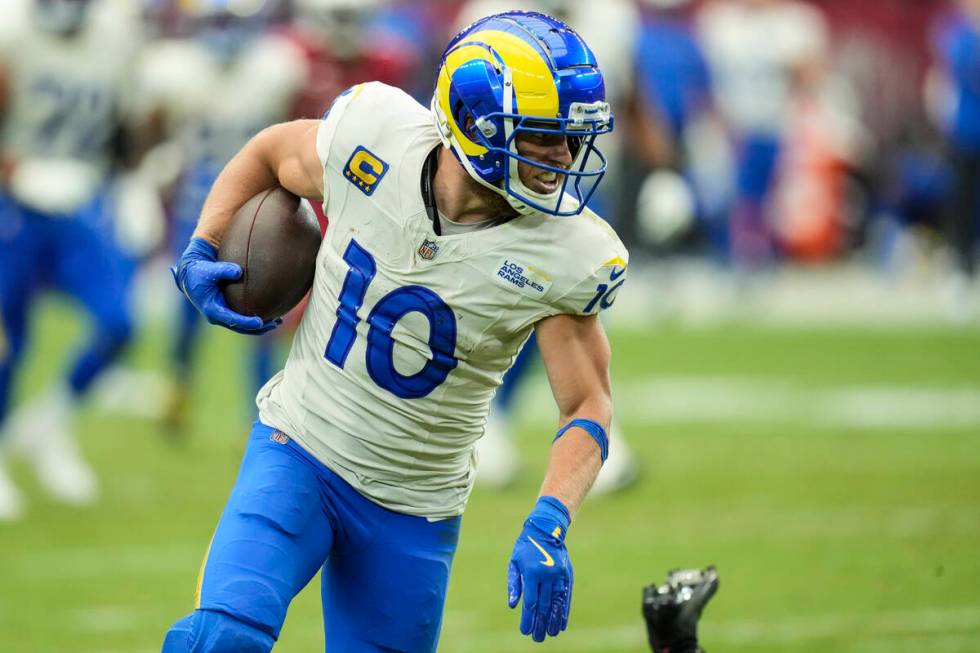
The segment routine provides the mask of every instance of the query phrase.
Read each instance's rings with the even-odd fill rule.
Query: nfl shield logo
[[[283,433],[279,431],[273,431],[270,437],[271,440],[280,444],[285,444],[289,442],[289,438]]]
[[[429,240],[425,240],[420,247],[418,251],[421,257],[426,260],[432,260],[438,252],[439,246],[433,241]]]

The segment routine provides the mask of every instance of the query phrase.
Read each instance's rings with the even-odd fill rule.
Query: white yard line
[[[975,650],[980,641],[980,605],[945,608],[938,607],[859,614],[835,614],[794,617],[772,620],[712,620],[709,612],[701,627],[702,637],[713,644],[746,645],[784,645],[828,638],[875,640],[905,636],[926,636],[930,645],[934,638],[947,638],[955,635],[958,642],[969,642],[971,647],[960,650]],[[645,630],[638,616],[635,621],[606,627],[577,628],[572,625],[560,647],[564,651],[646,651]],[[452,615],[448,615],[449,624],[440,649],[446,653],[461,653],[499,648],[501,642],[507,642],[510,650],[532,650],[531,642],[523,640],[515,646],[516,619],[514,629],[474,634],[460,634],[451,625]]]
[[[96,633],[128,632],[135,630],[138,626],[147,621],[147,616],[144,611],[125,606],[93,606],[93,607],[74,609],[64,614],[64,624],[77,632]]]
[[[171,543],[165,546],[69,548],[44,550],[6,558],[0,566],[1,572],[33,581],[72,581],[96,578],[153,576],[184,574],[193,579],[206,549],[206,541]]]
[[[900,430],[980,427],[980,386],[950,387],[856,385],[848,387],[820,388],[805,387],[792,379],[739,377],[675,376],[671,377],[651,377],[641,380],[620,380],[614,383],[614,402],[617,415],[624,420],[652,423],[685,423],[714,424],[734,422],[765,424],[804,424],[821,429]],[[555,414],[549,390],[543,378],[535,378],[523,403],[527,417],[537,420],[552,420]]]
[[[980,644],[980,605],[949,607],[933,607],[854,614],[832,614],[800,616],[769,620],[742,619],[712,620],[709,615],[702,624],[701,632],[706,641],[732,645],[756,644],[761,645],[786,644],[833,638],[870,640],[899,637],[947,638]],[[575,651],[630,650],[645,651],[645,631],[639,615],[635,621],[600,627],[572,627],[563,637],[562,650]],[[447,612],[440,650],[451,653],[493,649],[502,642],[514,643],[519,648],[531,647],[529,641],[515,640],[516,628],[507,630],[479,631],[477,615]],[[129,630],[151,623],[151,614],[124,606],[97,606],[92,608],[74,609],[61,614],[68,625],[81,632],[99,633]],[[323,625],[317,618],[288,622],[291,628],[319,630]]]

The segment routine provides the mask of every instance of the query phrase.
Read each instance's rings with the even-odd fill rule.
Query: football
[[[321,232],[314,212],[304,201],[279,186],[259,193],[246,202],[235,214],[230,228],[220,244],[218,260],[236,263],[241,266],[243,273],[240,279],[226,284],[222,290],[229,308],[243,315],[261,317],[264,321],[280,318],[301,301],[312,285],[317,254],[321,241]]]

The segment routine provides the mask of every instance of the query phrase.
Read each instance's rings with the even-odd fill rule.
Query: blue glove
[[[187,297],[197,310],[203,314],[209,323],[223,326],[239,333],[257,335],[265,333],[275,328],[281,323],[281,319],[265,322],[257,316],[245,316],[233,311],[228,307],[220,286],[221,282],[232,281],[242,277],[242,268],[235,263],[217,261],[217,249],[207,241],[196,236],[190,242],[175,267],[171,268],[177,286]]]
[[[557,498],[542,495],[526,520],[514,547],[508,568],[508,606],[514,609],[524,593],[520,627],[521,634],[531,635],[535,642],[543,642],[546,635],[555,636],[567,628],[573,582],[573,571],[564,541],[570,522],[569,511]]]

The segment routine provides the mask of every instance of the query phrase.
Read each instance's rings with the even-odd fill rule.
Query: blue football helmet
[[[442,57],[431,109],[444,144],[450,148],[473,179],[506,197],[510,204],[522,215],[536,211],[561,216],[579,215],[606,171],[606,159],[595,145],[596,137],[613,129],[613,116],[605,98],[604,81],[593,53],[578,34],[557,19],[535,12],[512,11],[483,18],[466,28],[451,41]],[[574,161],[568,169],[532,160],[518,153],[516,137],[533,132],[564,135]],[[556,191],[546,194],[534,192],[521,181],[517,165],[522,162],[559,175],[562,182]]]

